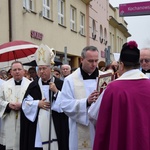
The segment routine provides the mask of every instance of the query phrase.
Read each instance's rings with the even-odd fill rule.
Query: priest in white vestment
[[[1,87],[0,94],[0,116],[1,120],[0,137],[0,149],[3,150],[19,150],[20,134],[20,111],[22,100],[24,96],[26,90],[28,86],[31,81],[24,77],[24,71],[23,66],[21,62],[16,61],[12,63],[11,68],[11,73],[13,77],[5,82],[4,83]]]
[[[88,109],[92,103],[96,101],[97,97],[98,97],[100,92],[96,91],[97,82],[96,78],[97,78],[100,72],[99,72],[97,67],[99,58],[99,52],[97,48],[93,46],[87,46],[82,50],[81,57],[81,64],[79,68],[70,75],[65,78],[62,90],[56,100],[60,102],[60,106],[63,111],[68,115],[69,119],[69,128],[70,132],[69,139],[69,150],[91,150],[92,148],[95,133],[94,128],[94,127],[90,122],[88,116]]]

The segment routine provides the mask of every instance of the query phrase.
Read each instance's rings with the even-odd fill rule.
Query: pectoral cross
[[[83,147],[86,148],[88,147],[88,144],[85,140],[82,144]]]

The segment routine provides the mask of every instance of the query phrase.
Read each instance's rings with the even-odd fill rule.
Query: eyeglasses
[[[142,62],[145,61],[145,63],[149,63],[150,61],[150,59],[140,59],[140,63],[144,63]]]

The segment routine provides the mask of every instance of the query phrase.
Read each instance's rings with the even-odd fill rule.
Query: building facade
[[[131,36],[132,35],[128,32],[127,25],[128,25],[126,21],[125,21],[123,17],[119,17],[119,10],[116,6],[115,9],[110,3],[109,6],[109,39],[110,51],[111,59],[115,59],[113,57],[113,53],[120,53],[122,46],[126,41],[127,43],[127,38]]]
[[[102,1],[98,0],[94,0],[90,2],[89,11],[89,33],[88,44],[90,45],[94,45],[99,49],[100,53],[100,56],[99,54],[100,61],[105,61],[105,50],[107,47],[109,43],[108,44],[109,36],[109,19],[109,2],[108,0]]]
[[[16,0],[1,0],[0,9],[0,18],[2,18],[2,23],[0,32],[5,35],[0,37],[0,44],[11,41],[18,40],[22,40],[29,41],[38,45],[42,43],[46,44],[50,47],[53,47],[57,52],[57,57],[65,63],[69,63],[73,67],[77,67],[79,63],[79,58],[81,51],[87,44],[87,35],[86,30],[87,32],[87,6],[90,0],[68,0],[70,1],[62,0],[24,0],[20,1]],[[64,53],[67,49],[68,58],[67,62],[64,62]]]
[[[22,40],[31,42],[38,45],[42,43],[47,45],[52,48],[52,47],[56,50],[57,58],[64,63],[67,63],[71,65],[71,67],[78,67],[80,63],[80,59],[81,51],[85,46],[89,45],[93,45],[97,47],[100,51],[99,57],[101,61],[105,62],[105,51],[110,45],[111,49],[111,53],[118,51],[119,46],[125,41],[126,41],[130,34],[127,31],[127,25],[122,18],[116,17],[118,12],[116,8],[114,8],[110,5],[108,0],[104,1],[94,0],[18,0],[0,0],[0,16],[1,20],[0,33],[1,33],[0,40],[0,44],[11,41],[18,40]],[[113,20],[113,19],[118,23],[117,28]],[[119,24],[123,24],[120,27]]]
[[[90,45],[94,45],[98,48],[100,52],[99,59],[100,60],[99,65],[101,66],[105,66],[111,63],[114,59],[114,53],[119,53],[121,49],[121,46],[128,40],[126,39],[132,35],[128,32],[127,26],[127,22],[126,22],[123,17],[119,17],[119,12],[118,8],[114,8],[109,2],[108,0],[102,1],[97,0],[93,0],[90,2],[89,9],[89,26],[87,44]]]

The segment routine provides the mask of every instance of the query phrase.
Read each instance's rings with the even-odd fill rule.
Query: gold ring
[[[46,107],[46,105],[43,106]]]

